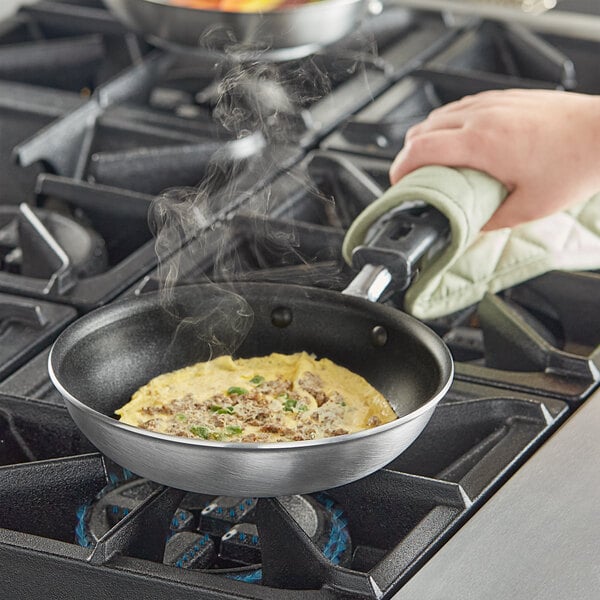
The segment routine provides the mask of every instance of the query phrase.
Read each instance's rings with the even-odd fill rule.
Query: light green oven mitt
[[[420,200],[429,203],[447,216],[451,227],[451,242],[441,254],[424,267],[407,292],[405,298],[405,310],[420,319],[431,319],[455,312],[479,301],[487,291],[494,293],[540,275],[553,269],[572,270],[600,269],[600,193],[585,202],[559,213],[514,227],[485,232],[480,230],[507,195],[507,190],[496,180],[481,172],[469,169],[428,166],[419,169],[406,176],[360,214],[347,232],[343,246],[344,259],[351,265],[352,249],[362,244],[369,227],[383,214],[405,202]]]

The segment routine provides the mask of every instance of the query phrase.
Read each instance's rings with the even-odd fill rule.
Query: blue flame
[[[348,523],[341,508],[335,505],[334,501],[324,493],[320,493],[313,496],[325,509],[330,516],[331,522],[331,528],[328,539],[324,546],[321,550],[326,558],[336,565],[339,564],[342,555],[349,546],[349,540]],[[249,573],[239,574],[227,574],[228,578],[249,583],[260,583],[262,580],[262,568]]]
[[[78,544],[83,547],[88,548],[93,546],[93,540],[89,534],[87,516],[93,502],[101,498],[114,489],[126,481],[135,477],[129,470],[122,468],[122,477],[118,477],[115,473],[109,472],[109,483],[103,488],[100,491],[93,500],[80,506],[76,510],[77,522],[75,530],[75,537]]]

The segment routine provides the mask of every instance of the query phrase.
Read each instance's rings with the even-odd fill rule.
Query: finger
[[[485,105],[497,102],[501,100],[505,97],[505,90],[489,90],[473,94],[467,95],[457,100],[448,103],[433,110],[430,114],[459,111],[469,108],[475,105]]]
[[[439,165],[453,167],[468,167],[488,172],[491,175],[495,175],[487,168],[493,165],[493,159],[487,157],[491,154],[484,149],[486,142],[481,136],[471,131],[463,128],[459,129],[434,131],[415,137],[407,142],[392,164],[389,174],[391,183],[394,184],[407,174],[422,166],[431,165]]]
[[[466,96],[462,98],[439,107],[431,111],[430,115],[466,111],[470,111],[482,108],[486,109],[495,107],[521,105],[525,103],[538,105],[540,97],[531,93],[539,90],[511,89],[503,89],[501,90],[489,90]]]
[[[472,120],[481,117],[486,119],[490,116],[494,117],[501,111],[518,107],[522,109],[527,105],[538,107],[540,98],[531,96],[531,90],[510,89],[508,90],[491,90],[468,96],[432,110],[424,120],[411,127],[406,133],[405,139],[409,140],[414,137],[435,129],[453,129],[461,127],[468,119]]]
[[[425,120],[411,127],[406,133],[405,140],[410,140],[415,137],[435,130],[439,130],[458,129],[464,126],[465,122],[465,116],[456,113],[454,114],[432,114]]]

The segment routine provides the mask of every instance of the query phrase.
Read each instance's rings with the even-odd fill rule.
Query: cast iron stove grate
[[[89,189],[104,189],[109,193],[132,197],[144,196],[147,201],[168,188],[189,188],[210,183],[211,193],[227,186],[229,200],[234,200],[238,191],[274,176],[275,172],[297,162],[305,153],[291,142],[266,144],[265,134],[258,130],[252,131],[247,122],[230,132],[214,119],[209,112],[194,120],[144,106],[144,101],[151,95],[157,79],[168,73],[174,73],[175,57],[156,51],[95,91],[89,101],[14,148],[14,156],[22,167],[42,164],[47,173],[40,178],[40,186],[49,186],[63,194],[85,195]]]
[[[25,169],[14,164],[12,157],[13,148],[20,143],[66,113],[79,107],[83,101],[78,95],[60,90],[55,90],[11,82],[0,81],[0,180],[2,184],[0,191],[0,204],[14,204],[33,201],[36,178],[44,169],[43,164],[35,164]]]
[[[403,148],[405,132],[426,117],[433,109],[471,94],[493,89],[524,88],[547,89],[569,89],[575,86],[575,70],[570,58],[541,38],[522,28],[485,22],[478,27],[469,28],[436,56],[386,91],[363,110],[348,119],[320,145],[324,148],[391,159]]]
[[[421,69],[413,72],[385,92],[366,108],[346,121],[340,128],[323,140],[321,147],[328,150],[340,151],[392,160],[404,145],[404,138],[409,128],[425,119],[431,111],[447,103],[458,100],[465,96],[489,90],[515,88],[552,89],[557,87],[552,83],[528,81],[521,79],[510,81],[503,80],[494,75],[482,74],[449,72],[445,70]]]
[[[20,164],[27,167],[39,161],[59,176],[148,193],[157,193],[165,187],[195,185],[205,175],[200,163],[194,170],[191,162],[192,150],[205,162],[208,149],[218,138],[225,142],[239,137],[243,131],[261,130],[275,147],[254,172],[254,177],[271,160],[279,171],[298,161],[307,147],[314,146],[320,138],[386,88],[394,78],[421,64],[456,36],[456,32],[434,16],[413,17],[405,9],[389,8],[346,39],[309,58],[279,64],[257,63],[242,66],[208,56],[171,52],[155,51],[134,62],[116,77],[96,88],[87,104],[14,150]],[[73,27],[88,28],[77,15],[85,16],[89,11],[110,30],[110,19],[104,11],[44,1],[34,14],[64,15]],[[236,110],[224,115],[215,114],[215,107],[234,101]],[[231,115],[240,112],[246,116],[241,123],[231,122]],[[157,148],[169,154],[159,161]],[[272,90],[265,103],[264,86]],[[271,107],[273,98],[282,100]]]
[[[0,435],[2,450],[0,454],[0,465],[12,465],[37,462],[69,456],[73,456],[93,452],[94,448],[74,425],[63,406],[54,406],[34,400],[2,395],[0,405]]]
[[[159,487],[112,526],[94,550],[75,543],[80,512],[110,483],[115,470],[82,439],[46,376],[47,350],[2,383],[2,390],[17,396],[1,396],[0,437],[5,451],[0,469],[0,560],[5,567],[2,587],[7,597],[62,597],[66,594],[105,599],[107,592],[133,598],[377,598],[391,595],[470,515],[542,443],[566,414],[565,403],[549,398],[550,394],[574,401],[585,397],[597,381],[581,371],[593,372],[596,332],[578,333],[576,321],[565,327],[563,312],[572,299],[556,304],[554,283],[545,289],[543,279],[508,293],[493,308],[518,322],[516,338],[491,340],[504,361],[514,342],[527,346],[525,364],[498,364],[491,369],[486,354],[489,337],[470,312],[433,324],[445,335],[459,328],[468,342],[454,340],[453,351],[463,353],[457,365],[459,376],[505,388],[504,391],[457,380],[420,440],[386,469],[362,481],[328,493],[347,521],[353,550],[348,566],[331,564],[279,500],[263,500],[257,512],[270,531],[259,537],[266,586],[227,579],[224,575],[161,564],[166,533],[181,502],[180,493]],[[145,219],[150,193],[164,184],[150,179],[140,182],[113,168],[122,159],[144,159],[177,137],[176,147],[190,140],[185,136],[211,137],[214,125],[205,122],[202,110],[189,112],[189,98],[180,94],[179,84],[163,86],[161,75],[174,58],[163,51],[142,57],[146,47],[130,35],[120,40],[128,46],[124,62],[133,61],[125,72],[106,84],[104,74],[126,63],[91,70],[92,99],[80,107],[79,88],[73,93],[24,85],[14,87],[25,95],[36,90],[31,130],[15,131],[14,144],[64,112],[70,112],[52,127],[19,146],[17,153],[22,164],[35,164],[51,172],[39,180],[39,208],[65,211],[90,224],[106,239],[110,270],[77,282],[70,295],[53,298],[75,303],[82,310],[109,300],[154,265]],[[254,191],[244,198],[245,212],[212,224],[207,241],[225,239],[224,255],[237,249],[236,267],[228,272],[227,260],[217,260],[209,245],[189,245],[189,263],[182,261],[184,278],[192,282],[209,274],[215,281],[235,278],[298,282],[341,289],[353,274],[343,264],[338,249],[350,220],[387,185],[387,162],[353,157],[354,167],[331,167],[341,160],[332,153],[314,162],[314,155],[290,175],[273,181],[270,197]],[[300,141],[306,148],[378,93],[457,38],[440,20],[407,20],[403,37],[395,41],[393,21],[384,17],[378,22],[389,27],[381,39],[382,59],[367,64],[361,77],[340,78],[333,94],[306,107],[302,123],[310,133]],[[6,44],[28,41],[23,19],[39,20],[54,32],[43,36],[83,38],[88,57],[99,51],[98,34],[105,40],[123,35],[98,1],[44,2],[20,15],[16,28],[14,20],[2,33]],[[443,65],[439,68],[464,83],[481,77]],[[138,292],[158,286],[160,278],[153,274],[138,287]],[[556,373],[549,370],[544,358],[567,359]],[[206,538],[188,530],[183,545],[193,539],[192,548]],[[180,185],[171,167],[157,176]],[[45,96],[56,100],[46,112],[42,108]],[[583,287],[593,299],[596,282]],[[12,193],[11,205],[28,199]],[[526,320],[523,334],[523,309],[536,323]],[[463,45],[467,52],[478,52],[478,46]],[[254,235],[248,224],[263,224]],[[296,590],[278,589],[291,581]],[[535,373],[514,370],[525,365]],[[192,108],[200,104],[193,93]]]
[[[231,90],[235,96],[248,95],[247,101],[252,105],[266,87],[270,90],[271,99],[284,96],[286,101],[278,106],[278,113],[285,113],[285,137],[288,142],[308,146],[338,123],[340,119],[360,108],[389,85],[389,80],[422,63],[450,41],[457,34],[437,17],[422,15],[417,19],[407,10],[387,6],[381,15],[369,18],[362,26],[348,36],[308,57],[275,63],[260,60],[260,54],[245,62],[227,54],[217,56],[207,48],[193,51],[174,47],[167,54],[171,61],[169,70],[155,71],[149,92],[142,104],[153,112],[176,115],[192,121],[210,118],[221,96]],[[236,105],[239,110],[248,110],[248,104]],[[266,114],[266,125],[272,118],[272,114]]]
[[[66,306],[15,296],[0,293],[0,379],[5,378],[35,356],[50,342],[57,336],[64,327],[76,317],[76,310]]]
[[[99,8],[73,5],[53,2],[40,2],[32,6],[23,7],[18,14],[0,24],[0,79],[74,92],[86,98],[100,85],[109,80],[142,57],[149,47],[127,32],[104,11]]]
[[[5,592],[17,592],[25,579],[33,595],[43,589],[47,598],[65,591],[69,581],[77,581],[77,591],[98,599],[106,588],[124,590],[132,598],[158,598],[169,592],[181,597],[233,597],[286,599],[307,598],[379,598],[390,595],[490,494],[522,462],[566,415],[566,405],[558,400],[515,394],[508,396],[490,388],[457,382],[415,444],[387,468],[359,481],[310,498],[261,499],[223,498],[184,493],[137,479],[97,454],[80,454],[88,449],[65,409],[26,399],[2,396],[1,433],[14,447],[6,466],[0,468],[0,558],[5,565],[18,564],[19,568],[5,570]],[[58,560],[64,577],[58,582],[55,575]],[[261,583],[251,582],[260,567]],[[45,417],[41,428],[38,415]]]

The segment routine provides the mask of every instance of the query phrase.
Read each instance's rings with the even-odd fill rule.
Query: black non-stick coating
[[[176,288],[166,310],[161,295],[151,294],[111,305],[88,314],[63,333],[55,344],[51,358],[54,374],[67,392],[86,405],[103,414],[113,416],[115,410],[129,400],[132,393],[156,375],[225,353],[232,353],[237,357],[263,356],[272,352],[291,353],[303,350],[332,360],[363,376],[387,398],[400,416],[416,410],[442,390],[451,376],[452,368],[448,353],[442,341],[422,324],[399,311],[334,292],[291,285],[263,284],[245,284],[234,287],[239,296],[228,289],[205,285]]]

